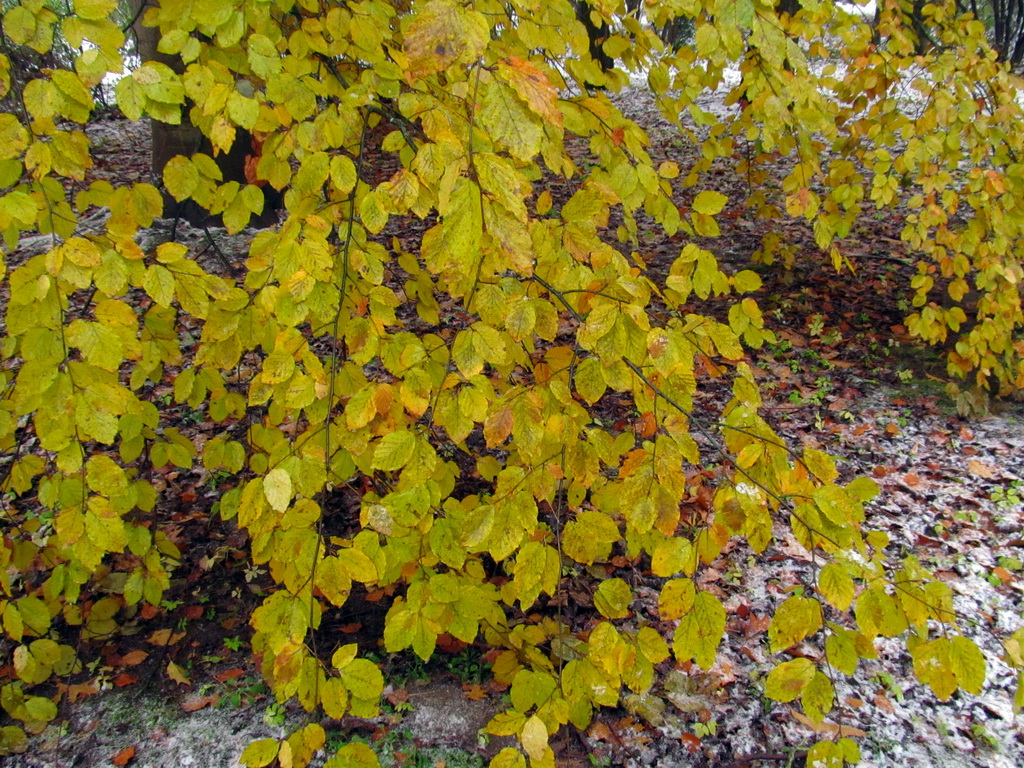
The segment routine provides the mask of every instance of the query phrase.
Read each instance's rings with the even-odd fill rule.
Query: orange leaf
[[[125,748],[112,757],[112,762],[115,766],[122,767],[126,765],[135,757],[136,747],[133,745]]]
[[[125,654],[122,658],[122,663],[127,666],[136,666],[142,663],[149,655],[147,652],[140,650],[136,650]]]
[[[244,675],[244,670],[241,668],[230,668],[214,675],[215,680],[222,683],[240,678]]]
[[[620,146],[624,139],[624,135],[625,131],[622,127],[618,127],[613,130],[611,135],[613,146],[617,147]]]
[[[141,614],[144,619],[151,619],[155,617],[159,613],[159,609],[155,606],[151,605],[147,603],[148,604],[144,604],[141,610]]]
[[[354,634],[359,632],[362,627],[361,623],[356,622],[344,625],[340,627],[340,632],[347,634]]]
[[[133,674],[127,673],[123,673],[116,676],[113,681],[115,686],[120,687],[124,687],[138,682],[139,678]]]
[[[493,448],[503,443],[507,437],[511,434],[513,426],[513,416],[511,408],[506,406],[497,411],[493,412],[486,417],[484,424],[483,433],[488,447]]]
[[[612,739],[613,735],[608,725],[602,721],[595,721],[587,733],[591,739],[598,741],[608,741]]]
[[[153,632],[146,641],[153,645],[162,646],[167,646],[175,644],[184,637],[185,633],[183,632],[174,633],[171,629],[164,629]]]
[[[563,120],[563,116],[557,105],[558,101],[558,93],[543,71],[531,62],[510,56],[507,60],[498,62],[497,75],[515,90],[518,96],[529,106],[532,111],[552,124],[561,127]]]
[[[454,637],[448,633],[443,633],[437,637],[436,644],[439,650],[446,653],[458,653],[467,647],[467,643]]]
[[[475,701],[483,700],[487,695],[486,690],[477,684],[465,684],[461,687],[465,693],[466,698]]]
[[[792,716],[802,724],[815,732],[820,733],[837,734],[841,737],[862,737],[867,735],[866,731],[850,726],[842,726],[834,723],[826,722],[816,723],[800,712],[791,711]]]
[[[993,567],[992,573],[1003,583],[1007,583],[1014,578],[1012,573],[1005,568],[1000,566]]]

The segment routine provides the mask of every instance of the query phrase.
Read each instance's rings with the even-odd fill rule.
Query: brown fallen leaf
[[[879,693],[874,696],[873,702],[878,708],[890,714],[894,714],[895,710],[891,702],[888,697],[881,693]]]
[[[58,682],[58,687],[62,692],[66,694],[68,702],[73,703],[82,698],[99,693],[100,689],[96,680],[91,680],[83,683],[64,686]]]
[[[699,737],[689,733],[684,733],[680,738],[685,749],[691,754],[695,754],[701,749],[701,741]]]
[[[409,699],[409,692],[405,689],[397,689],[384,694],[384,698],[393,706],[397,706],[400,704],[408,703]]]
[[[850,726],[845,726],[833,723],[827,722],[816,723],[802,713],[791,710],[791,715],[799,722],[817,733],[837,734],[841,737],[863,737],[867,735],[866,731]]]
[[[136,747],[132,745],[121,750],[112,757],[112,763],[120,768],[126,765],[135,757]]]
[[[209,706],[216,705],[220,698],[219,694],[210,695],[195,697],[185,700],[181,706],[183,711],[188,712],[194,712]]]
[[[185,632],[179,632],[175,633],[170,628],[155,631],[147,638],[147,642],[153,645],[162,646],[167,646],[175,644],[185,636]]]
[[[969,472],[977,477],[985,479],[991,479],[995,477],[996,473],[992,467],[976,459],[970,459],[967,463]]]

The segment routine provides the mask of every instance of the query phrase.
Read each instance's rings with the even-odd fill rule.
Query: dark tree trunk
[[[162,188],[162,172],[169,160],[178,155],[189,157],[200,152],[213,156],[211,143],[191,121],[189,117],[191,102],[187,101],[182,109],[181,124],[172,125],[150,118],[152,147],[151,154],[151,170],[158,187]],[[235,141],[228,153],[220,153],[214,158],[223,175],[223,182],[235,181],[243,185],[247,184],[245,169],[246,158],[254,153],[252,133],[237,127]],[[180,75],[184,72],[185,66],[179,57],[160,53],[157,48],[161,36],[157,28],[143,26],[140,13],[133,27],[137,43],[137,49],[141,62],[156,61],[166,65]],[[164,216],[182,218],[197,226],[203,226],[219,222],[219,217],[213,215],[190,200],[179,203],[164,190]],[[263,187],[264,207],[256,222],[261,226],[267,226],[277,221],[276,212],[281,206],[281,194],[271,187]]]
[[[614,59],[603,50],[602,44],[610,36],[610,29],[608,23],[603,18],[599,25],[595,24],[591,16],[592,8],[585,0],[575,0],[574,5],[577,18],[585,26],[589,39],[589,51],[591,56],[601,67],[604,72],[614,68]]]

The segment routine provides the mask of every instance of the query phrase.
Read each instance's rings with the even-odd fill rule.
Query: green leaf
[[[229,96],[227,103],[227,112],[230,118],[239,126],[248,130],[252,130],[256,124],[259,117],[259,103],[254,99],[246,97],[236,91]]]
[[[835,696],[833,686],[828,676],[819,670],[815,670],[815,674],[807,685],[802,690],[802,701],[804,709],[808,716],[813,722],[820,723],[833,707]]]

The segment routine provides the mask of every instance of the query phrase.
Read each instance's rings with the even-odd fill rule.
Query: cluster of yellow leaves
[[[15,107],[0,116],[0,230],[11,253],[24,232],[51,236],[52,248],[0,270],[10,296],[0,348],[0,448],[9,455],[2,491],[36,498],[52,515],[28,515],[0,548],[0,617],[15,648],[15,680],[0,691],[4,711],[35,732],[57,713],[51,701],[24,691],[81,663],[47,635],[77,625],[90,638],[116,632],[120,613],[141,602],[158,604],[180,553],[151,515],[159,509],[152,471],[168,465],[233,473],[239,483],[219,500],[219,513],[249,533],[253,563],[265,565],[277,586],[252,616],[253,646],[275,695],[336,717],[375,715],[384,680],[353,644],[336,648],[328,664],[309,643],[327,611],[343,610],[354,587],[402,587],[386,616],[384,648],[430,657],[441,634],[501,647],[493,674],[511,687],[512,708],[487,727],[522,744],[498,753],[494,766],[552,766],[549,737],[566,722],[585,728],[595,708],[650,691],[666,659],[710,668],[725,632],[726,608],[690,578],[735,536],[762,553],[786,522],[802,546],[834,557],[805,595],[780,604],[768,632],[772,653],[823,639],[828,665],[849,676],[877,638],[907,634],[917,674],[941,697],[980,688],[985,662],[970,641],[938,632],[953,619],[950,595],[910,559],[892,576],[881,556],[886,541],[860,530],[874,486],[863,479],[841,487],[833,460],[818,451],[791,452],[766,423],[746,352],[774,339],[752,297],[761,282],[751,270],[727,275],[711,251],[688,241],[662,281],[653,280],[636,248],[640,214],[674,235],[714,238],[729,198],[705,189],[682,211],[672,199],[745,140],[757,148],[746,171],[755,185],[766,177],[760,163],[780,154],[796,158],[784,185],[786,211],[812,221],[819,246],[843,265],[843,241],[866,206],[909,205],[904,238],[923,253],[911,330],[935,340],[966,317],[928,302],[939,274],[955,302],[978,290],[977,322],[951,359],[957,369],[1024,385],[1021,349],[1010,334],[1020,323],[1020,180],[1008,164],[1024,134],[1012,86],[986,49],[978,25],[929,11],[949,50],[926,59],[927,72],[915,81],[913,48],[894,3],[883,8],[880,46],[863,23],[824,0],[781,19],[767,0],[690,0],[646,5],[655,23],[683,13],[697,20],[695,43],[668,54],[651,30],[602,2],[593,11],[613,24],[603,50],[629,67],[643,66],[670,120],[685,114],[711,128],[695,167],[651,163],[646,134],[593,85],[616,89],[627,81],[623,68],[601,71],[569,0],[276,1],[160,0],[144,16],[182,68],[147,61],[117,81],[116,103],[128,118],[194,124],[209,139],[211,153],[171,159],[160,179],[168,195],[220,215],[228,231],[239,232],[264,204],[259,185],[224,179],[215,159],[245,130],[261,137],[256,179],[283,192],[287,219],[254,237],[238,279],[211,274],[179,243],[142,250],[137,234],[163,212],[156,186],[90,180],[91,87],[124,68],[114,0],[79,0],[62,16],[40,0],[24,0],[3,15],[4,34],[15,44],[45,55],[57,32],[77,50],[71,66],[44,67],[25,82],[0,55],[0,95]],[[633,591],[623,578],[603,579],[594,590],[600,622],[578,634],[560,620],[522,621],[541,596],[558,593],[564,572],[607,562],[617,547],[667,580],[657,610],[676,625],[671,645],[652,628],[631,629]],[[767,693],[821,721],[834,705],[830,677],[803,657],[781,662],[768,676]],[[679,510],[702,458],[693,432],[715,430],[730,461],[705,524],[683,535]],[[325,739],[312,724],[281,740],[256,741],[241,758],[247,766],[305,766]],[[354,535],[325,536],[322,520],[335,488],[368,477]],[[173,382],[173,402],[204,410],[220,433],[198,442],[172,424],[151,389]],[[729,373],[734,393],[717,426],[693,410],[699,377]],[[728,63],[739,61],[743,78],[727,97],[741,112],[722,121],[698,107],[696,96],[720,85]],[[611,393],[643,415],[644,430],[617,432],[593,420],[589,408]],[[736,293],[726,324],[693,311],[697,300]],[[857,761],[852,741],[815,745],[826,764]],[[425,222],[416,252],[388,233],[410,218]],[[891,94],[906,82],[922,94],[920,115],[908,116]],[[330,765],[374,765],[370,749],[350,744]],[[569,136],[586,142],[595,164],[584,172],[566,148]],[[746,203],[760,215],[778,214],[764,189],[754,186]],[[569,179],[571,194],[556,207],[543,175]],[[824,620],[823,604],[853,612],[857,629]],[[840,65],[814,69],[827,40],[837,40]],[[76,223],[95,206],[111,213],[96,231]],[[0,751],[23,745],[23,729],[0,731]],[[768,237],[760,254],[770,261],[781,242]],[[129,571],[107,579],[113,553]],[[106,595],[81,606],[82,589]]]

